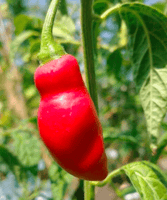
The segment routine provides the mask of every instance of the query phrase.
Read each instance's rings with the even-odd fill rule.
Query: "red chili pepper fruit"
[[[105,179],[108,173],[107,166],[107,160],[104,147],[102,133],[102,128],[98,118],[96,110],[92,100],[83,82],[77,60],[71,55],[67,54],[58,59],[51,61],[44,65],[37,68],[35,75],[35,84],[41,96],[40,106],[38,113],[38,125],[40,134],[42,139],[56,161],[61,167],[71,174],[79,178],[92,181],[99,181]]]

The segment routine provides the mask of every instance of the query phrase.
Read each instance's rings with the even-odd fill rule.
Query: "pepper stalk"
[[[39,61],[40,59],[41,65],[42,65],[52,60],[54,60],[60,58],[61,56],[66,54],[66,53],[63,47],[59,44],[55,42],[53,37],[52,33],[54,22],[55,16],[57,12],[58,6],[60,1],[58,0],[52,0],[49,7],[48,12],[47,12],[43,27],[42,31],[41,42],[41,46],[40,51],[38,55]]]

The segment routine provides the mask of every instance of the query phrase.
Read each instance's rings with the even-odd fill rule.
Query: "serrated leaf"
[[[167,68],[161,69],[154,69],[156,68],[152,69],[152,77],[150,77],[152,80],[151,89],[150,87],[150,83],[148,82],[149,80],[147,79],[147,82],[145,82],[140,92],[141,101],[145,112],[147,123],[147,128],[149,133],[150,133],[153,145],[157,145],[157,139],[159,135],[159,128],[162,121],[166,112],[167,102],[167,78],[166,80],[167,74]]]
[[[144,161],[142,162],[135,162],[124,166],[123,169],[131,181],[133,185],[136,189],[137,191],[140,195],[142,200],[166,200],[167,198],[167,184],[166,179],[161,170],[155,165],[151,163]]]
[[[13,141],[14,149],[14,153],[17,157],[21,164],[26,167],[30,167],[38,164],[39,160],[41,159],[40,144],[37,138],[30,133],[25,131],[17,131],[12,134],[14,142]]]
[[[152,148],[156,147],[159,134],[159,128],[164,116],[166,112],[167,104],[167,78],[166,80],[167,72],[167,32],[167,17],[157,10],[151,7],[138,3],[130,3],[122,5],[120,9],[121,15],[127,25],[129,32],[130,39],[129,44],[131,51],[132,60],[132,64],[134,68],[134,76],[136,83],[137,88],[140,93],[141,102],[143,107],[147,123],[147,129],[151,139],[150,142]]]

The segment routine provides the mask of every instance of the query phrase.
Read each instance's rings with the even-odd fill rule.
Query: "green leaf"
[[[17,157],[21,164],[25,167],[30,167],[38,164],[38,163],[41,158],[40,144],[37,138],[33,135],[27,131],[17,131],[13,133],[12,134],[13,138],[14,142],[13,141],[14,149],[14,153]]]
[[[15,165],[19,165],[19,162],[16,156],[11,153],[5,146],[1,145],[0,146],[0,155],[4,161],[6,163],[11,167]]]
[[[12,171],[16,178],[19,182],[24,180],[27,179],[26,171],[25,169],[20,162],[17,156],[15,156],[13,152],[10,151],[12,150],[8,150],[5,146],[1,145],[0,146],[0,171],[4,173],[8,173],[10,169],[10,171]]]
[[[37,125],[37,116],[33,117],[32,117],[28,119],[29,122],[35,124],[33,125]]]
[[[156,165],[150,162],[144,161],[144,164],[148,166],[155,172],[159,179],[160,181],[161,179],[161,181],[165,186],[167,189],[167,174],[166,173],[162,173],[164,172]]]
[[[159,138],[158,143],[158,148],[164,148],[167,144],[167,133],[165,133]]]
[[[100,0],[102,1],[95,2],[93,6],[94,10],[95,13],[99,15],[103,13],[104,11],[108,9],[110,4],[112,4],[110,2],[105,0]]]
[[[51,186],[52,193],[53,195],[53,199],[60,200],[62,200],[65,194],[65,192],[67,188],[67,186],[68,186],[66,182],[65,184],[63,180],[59,180],[55,183],[52,183]]]
[[[40,39],[37,39],[33,40],[30,44],[30,51],[31,55],[39,53],[41,40]]]
[[[147,80],[147,81],[143,86],[140,92],[141,101],[144,109],[147,122],[147,129],[151,136],[153,147],[158,144],[157,143],[157,139],[159,135],[159,131],[160,125],[163,119],[166,112],[167,102],[167,78],[166,80],[167,74],[167,68],[161,69],[155,69],[155,67],[152,71],[151,79],[152,83],[150,85],[149,81],[151,80]]]
[[[15,56],[18,50],[18,49],[22,43],[28,39],[33,36],[38,36],[39,34],[38,32],[34,31],[26,31],[22,33],[16,37],[15,38],[12,42],[11,44],[10,51],[10,55],[11,59],[14,59]]]
[[[127,27],[124,21],[122,20],[119,33],[118,32],[119,38],[119,46],[120,48],[126,46],[127,46],[128,41],[127,34],[128,36],[127,31]]]
[[[139,143],[139,139],[136,138],[131,135],[133,135],[133,131],[132,130],[130,131],[125,131],[116,133],[115,130],[105,129],[104,128],[103,133],[104,143],[110,143],[116,140],[124,141],[127,142],[138,145]]]
[[[65,171],[59,166],[55,163],[53,163],[49,169],[49,176],[50,178],[52,183],[51,187],[54,199],[58,200],[62,200],[65,194],[66,190],[68,186],[71,182],[73,178],[74,177]]]
[[[29,87],[26,89],[25,89],[24,93],[27,99],[29,99],[33,97],[36,93],[36,89],[34,85],[30,85],[30,87]]]
[[[138,144],[136,139],[134,137],[127,135],[113,136],[115,135],[111,136],[113,135],[104,137],[104,143],[110,143],[116,140],[127,142],[133,143],[134,144]]]
[[[74,37],[75,29],[75,25],[73,21],[69,16],[65,15],[59,15],[56,20],[53,28],[53,35],[57,37],[63,38],[67,40],[74,40],[73,35]]]
[[[54,163],[50,166],[49,171],[49,176],[52,182],[54,182],[58,180],[60,176],[61,168],[62,167],[60,167],[55,163]]]
[[[12,120],[11,116],[11,112],[8,110],[4,111],[2,114],[1,112],[0,119],[0,126],[5,127],[7,127],[11,125]]]
[[[154,7],[157,9],[158,9],[163,12],[165,11],[166,3],[164,2],[159,2],[161,1],[157,2],[151,6]]]
[[[16,1],[10,0],[6,0],[9,5],[9,7],[11,11],[14,15],[16,15],[20,14],[20,13],[25,11],[25,6],[23,4],[23,0],[14,0]]]
[[[25,31],[29,30],[36,31],[41,31],[42,25],[43,24],[42,20],[34,16],[30,16],[22,14],[18,15],[14,18],[15,31],[15,34],[18,35]]]
[[[129,31],[129,47],[131,51],[131,57],[132,63],[134,70],[134,76],[137,88],[140,93],[141,102],[143,107],[147,123],[147,129],[151,139],[150,142],[152,148],[156,147],[159,134],[159,128],[162,121],[166,112],[167,104],[167,66],[166,68],[167,62],[167,17],[157,10],[151,7],[138,3],[129,3],[122,6],[121,5],[120,12],[123,19],[126,23]]]
[[[136,189],[137,191],[140,195],[142,200],[166,200],[167,198],[167,182],[166,178],[161,170],[155,165],[146,161],[142,161],[144,162],[135,162],[124,166],[123,169],[131,181],[133,185]]]
[[[0,157],[1,157],[3,162],[1,163],[0,166],[0,170],[4,170],[2,171],[6,170],[7,173],[8,169],[7,171],[8,167],[15,175],[16,170],[15,172],[15,168],[16,166],[20,166],[20,164],[18,158],[5,147],[6,146],[0,145]],[[4,166],[2,166],[2,164],[3,163],[4,163]]]
[[[15,31],[15,34],[18,35],[23,32],[26,28],[27,25],[30,21],[31,20],[29,16],[22,14],[18,15],[14,18]]]
[[[116,50],[109,55],[107,59],[107,74],[110,75],[111,75],[113,72],[115,76],[119,81],[120,77],[120,72],[122,64],[122,55],[119,49]]]

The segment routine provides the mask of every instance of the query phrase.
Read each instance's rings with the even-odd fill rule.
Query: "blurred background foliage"
[[[44,18],[50,1],[38,1],[35,3],[28,2],[21,0],[7,0],[5,1],[0,1],[0,180],[0,199],[25,200],[37,199],[40,200],[53,199],[60,200],[64,199],[77,200],[83,200],[83,182],[65,172],[53,161],[40,139],[37,128],[37,112],[40,99],[39,95],[34,85],[33,75],[35,70],[39,65],[37,56],[40,48],[40,36]],[[101,22],[97,21],[93,25],[97,84],[99,104],[99,115],[103,127],[104,139],[107,154],[109,161],[109,172],[127,163],[138,160],[149,159],[151,155],[148,144],[148,137],[146,133],[146,125],[139,97],[136,91],[133,76],[127,43],[128,39],[126,26],[118,14],[114,14],[105,21]],[[79,12],[80,6],[79,1],[66,0],[62,0],[59,9],[53,30],[53,34],[58,42],[62,44],[67,52],[73,55],[78,59],[84,79],[83,58],[83,52],[81,42],[80,19]],[[120,176],[113,179],[111,185],[115,190],[107,189],[106,195],[111,199],[111,195],[117,194],[119,199],[128,199],[127,195],[136,192],[126,177]],[[94,11],[97,15],[102,13],[108,8],[120,2],[119,0],[94,0]],[[166,1],[152,4],[166,14]],[[165,148],[158,162],[161,168],[167,170],[163,165],[167,153]],[[166,118],[162,127],[164,133],[167,129]],[[98,200],[98,188],[95,196]],[[134,197],[129,196],[129,199],[133,199]]]

